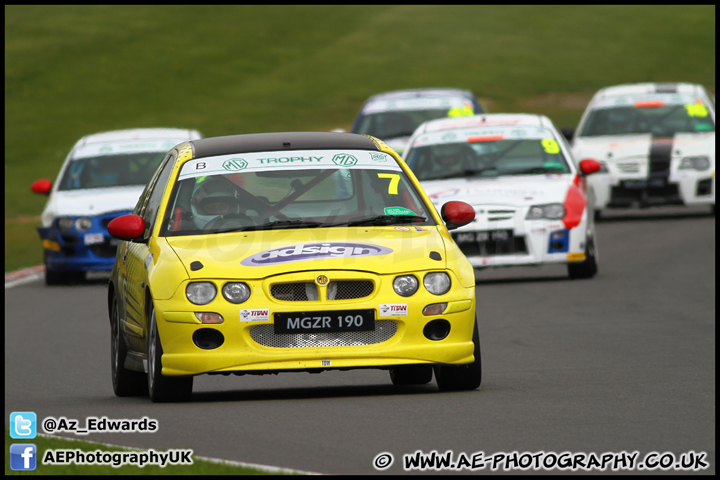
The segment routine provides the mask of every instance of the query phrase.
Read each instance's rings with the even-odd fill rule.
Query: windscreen
[[[141,186],[147,184],[167,152],[165,151],[157,152],[123,153],[118,154],[87,156],[72,159],[67,166],[58,185],[58,189],[63,191],[70,190],[113,187],[118,186]]]
[[[202,234],[223,232],[299,228],[399,225],[405,224],[436,225],[422,199],[409,179],[393,157],[382,152],[355,150],[346,151],[310,150],[304,151],[263,152],[205,158],[190,161],[183,165],[171,195],[161,234],[169,236]]]
[[[473,104],[466,99],[459,97],[439,97],[437,98],[421,98],[386,100],[381,100],[370,102],[364,107],[361,118],[353,133],[364,134],[387,140],[388,139],[412,135],[416,128],[426,121],[442,118],[474,115]]]
[[[579,136],[589,137],[611,135],[650,134],[657,136],[670,137],[677,133],[690,133],[713,132],[716,127],[708,109],[700,100],[681,95],[658,95],[635,97],[615,97],[603,100],[594,105],[583,125]]]
[[[508,175],[537,175],[573,173],[562,150],[553,132],[545,128],[487,127],[434,132],[418,136],[410,147],[406,155],[406,161],[420,181],[476,177],[494,177]]]

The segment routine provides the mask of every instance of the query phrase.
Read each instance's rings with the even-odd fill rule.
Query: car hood
[[[713,131],[705,133],[684,133],[676,134],[672,139],[654,138],[650,135],[609,136],[589,138],[580,137],[575,140],[573,146],[573,154],[577,161],[589,158],[601,161],[636,157],[645,158],[649,156],[653,142],[672,142],[672,156],[707,155],[712,154],[714,158],[715,144],[715,136]]]
[[[206,278],[238,278],[257,279],[279,274],[311,270],[351,270],[368,271],[383,274],[429,269],[446,268],[445,247],[437,226],[402,226],[372,227],[347,227],[259,231],[176,237],[166,237],[167,241],[184,265],[191,279]],[[432,260],[429,256],[432,251],[441,253],[443,261]],[[198,264],[190,265],[198,261],[204,266],[198,269]]]
[[[96,189],[88,189],[65,191],[54,191],[49,199],[42,216],[43,225],[47,227],[54,217],[67,215],[74,216],[89,216],[98,215],[114,211],[133,210],[137,203],[140,196],[144,190],[144,186],[125,186],[119,187]]]
[[[438,210],[443,204],[453,200],[462,200],[474,206],[494,205],[525,206],[554,203],[563,203],[566,199],[568,188],[573,182],[574,174],[548,174],[544,175],[526,175],[504,176],[492,178],[453,179],[421,182],[423,187]]]

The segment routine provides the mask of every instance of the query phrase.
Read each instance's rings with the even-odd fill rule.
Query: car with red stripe
[[[669,205],[708,205],[713,213],[715,208],[715,116],[714,101],[701,85],[686,83],[641,83],[612,86],[602,89],[593,96],[581,118],[577,129],[562,129],[572,146],[574,157],[579,160],[589,158],[601,162],[601,171],[588,180],[588,185],[594,192],[596,215],[608,208],[638,208]]]
[[[528,114],[484,114],[460,118],[432,120],[423,124],[413,133],[403,157],[437,207],[451,200],[462,200],[472,205],[475,211],[474,221],[451,231],[453,239],[475,268],[549,264],[566,264],[570,278],[590,278],[596,274],[598,267],[597,241],[591,201],[586,190],[586,176],[599,170],[600,164],[594,160],[582,161],[577,167],[566,141],[547,116]]]

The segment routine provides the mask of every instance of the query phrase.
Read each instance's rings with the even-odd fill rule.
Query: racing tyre
[[[441,391],[459,391],[472,390],[476,389],[480,386],[482,378],[481,357],[477,320],[474,327],[472,339],[474,346],[474,361],[470,364],[454,366],[452,365],[434,365],[434,372],[438,386]]]
[[[390,371],[390,377],[393,384],[398,386],[411,385],[420,385],[429,383],[432,379],[433,368],[432,365],[404,365],[391,368]]]
[[[193,377],[168,377],[162,375],[162,346],[158,332],[154,307],[152,307],[149,320],[150,322],[148,340],[148,367],[147,382],[150,399],[154,402],[161,402],[184,401],[189,399],[192,393]]]
[[[571,279],[584,279],[591,278],[598,272],[596,250],[594,243],[594,238],[588,238],[586,249],[586,259],[582,262],[572,263],[568,263],[568,274]]]
[[[144,373],[126,369],[124,365],[127,352],[127,348],[120,332],[117,298],[113,298],[111,310],[111,316],[110,320],[111,328],[111,364],[112,384],[115,395],[120,397],[131,396],[147,395],[147,379]]]

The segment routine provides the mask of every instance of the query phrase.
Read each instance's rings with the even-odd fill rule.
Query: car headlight
[[[209,282],[196,282],[188,284],[186,288],[186,296],[190,302],[199,305],[207,304],[215,298],[217,291],[215,286]]]
[[[72,217],[60,217],[59,219],[58,217],[57,225],[59,229],[63,231],[69,230],[73,227],[74,221]]]
[[[683,158],[679,167],[680,170],[690,169],[694,169],[700,171],[707,170],[710,166],[710,161],[708,156],[695,156],[691,157],[687,157]]]
[[[525,218],[529,220],[538,219],[562,219],[565,215],[565,209],[562,204],[556,203],[557,204],[537,205],[531,206]]]
[[[399,276],[394,279],[393,284],[394,291],[399,295],[404,297],[408,297],[414,294],[418,290],[419,283],[416,277],[412,275],[402,275],[404,276]]]
[[[451,286],[451,281],[449,275],[443,272],[428,273],[423,279],[423,283],[426,289],[431,293],[435,295],[441,295],[447,293]]]
[[[89,230],[92,226],[92,222],[91,218],[87,217],[80,217],[75,220],[75,228],[79,231],[84,232]]]
[[[229,282],[222,287],[222,291],[223,297],[227,300],[232,303],[239,304],[245,302],[249,297],[251,292],[249,287],[247,284],[239,282]]]

